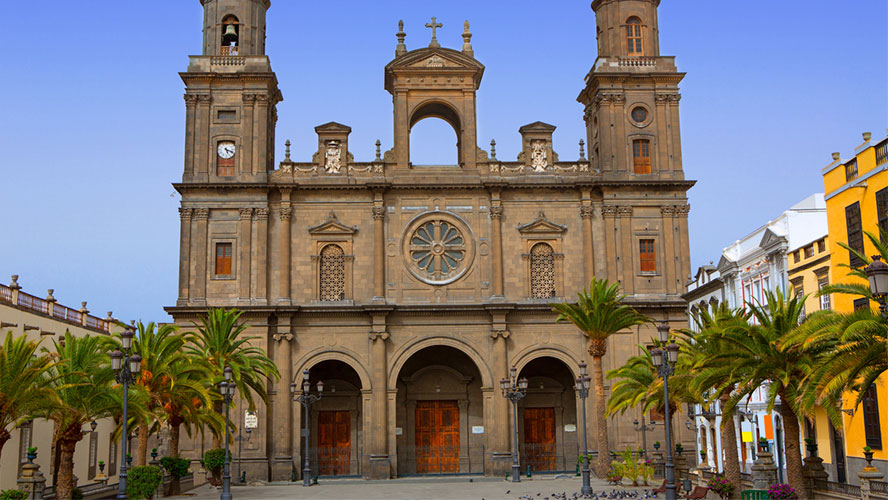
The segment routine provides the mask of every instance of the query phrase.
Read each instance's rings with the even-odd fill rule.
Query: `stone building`
[[[284,377],[270,388],[271,405],[258,408],[259,426],[243,449],[249,478],[281,480],[300,468],[305,450],[302,408],[290,399],[289,383],[302,384],[305,369],[312,383],[325,381],[324,398],[311,407],[308,450],[316,474],[379,478],[428,473],[505,473],[511,462],[511,408],[498,386],[513,365],[531,384],[517,411],[522,470],[574,470],[581,437],[580,406],[572,387],[582,361],[590,362],[583,336],[570,324],[555,324],[549,302],[569,300],[596,276],[620,282],[629,302],[649,316],[686,326],[684,284],[689,276],[687,191],[694,184],[683,177],[679,128],[679,81],[673,57],[659,55],[658,0],[596,0],[591,4],[597,18],[598,56],[578,95],[587,129],[575,160],[561,160],[552,139],[555,127],[538,121],[519,128],[523,147],[516,160],[505,161],[478,147],[476,95],[486,68],[474,56],[469,25],[465,22],[460,50],[442,47],[436,36],[441,24],[432,19],[429,46],[408,50],[401,22],[394,57],[384,68],[385,88],[393,98],[393,147],[368,161],[358,161],[349,148],[350,127],[335,122],[317,126],[318,148],[303,160],[274,161],[276,106],[283,98],[265,50],[267,0],[204,0],[203,50],[181,75],[185,84],[186,132],[184,174],[175,186],[182,196],[178,302],[167,309],[177,323],[188,326],[209,307],[241,308],[255,343],[269,351]],[[410,129],[422,119],[440,119],[452,126],[458,139],[457,165],[415,166],[410,159]],[[615,368],[657,333],[652,325],[615,335],[609,346],[605,368]],[[610,421],[611,442],[616,450],[639,443],[630,414]],[[206,443],[186,442],[182,452],[195,457]],[[594,406],[588,401],[590,437],[595,434]]]

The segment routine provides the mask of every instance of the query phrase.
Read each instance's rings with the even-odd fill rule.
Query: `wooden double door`
[[[458,401],[417,401],[415,412],[415,447],[416,473],[459,473],[460,433]]]
[[[532,471],[556,471],[556,438],[555,411],[553,407],[548,408],[525,408],[523,414],[524,443],[523,458],[525,467],[529,466]]]
[[[318,475],[326,476],[348,475],[350,471],[350,463],[351,417],[349,411],[318,411]]]

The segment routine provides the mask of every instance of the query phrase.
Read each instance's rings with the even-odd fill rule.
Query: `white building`
[[[688,302],[689,314],[713,304],[726,303],[732,308],[744,307],[751,302],[764,302],[766,291],[790,290],[789,269],[789,255],[796,250],[823,238],[828,234],[826,207],[823,193],[816,193],[797,203],[778,217],[743,237],[724,249],[717,265],[701,266],[688,284],[684,297]],[[748,416],[737,414],[733,416],[737,433],[737,447],[743,470],[749,473],[755,456],[754,444],[761,437],[765,437],[769,442],[782,473],[785,466],[782,430],[783,426],[777,411],[767,415],[766,406],[766,387],[760,387],[738,408]],[[697,453],[704,450],[706,457],[703,463],[723,471],[723,456],[720,432],[722,418],[720,409],[716,403],[706,414],[700,406],[696,407]],[[692,320],[691,329],[697,329]]]

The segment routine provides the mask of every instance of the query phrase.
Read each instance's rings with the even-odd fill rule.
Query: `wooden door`
[[[460,443],[459,410],[457,401],[417,401],[415,413],[415,441],[416,473],[459,473],[459,449]]]
[[[524,423],[524,451],[523,458],[525,467],[530,466],[532,471],[554,471],[556,467],[555,410],[551,408],[525,408],[523,413]]]
[[[346,475],[350,473],[350,411],[318,411],[318,473],[322,476]]]

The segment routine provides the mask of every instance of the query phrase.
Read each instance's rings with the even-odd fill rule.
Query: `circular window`
[[[637,123],[644,123],[648,117],[648,113],[646,109],[640,106],[633,108],[631,115],[632,119]]]
[[[474,255],[474,248],[471,233],[465,222],[455,215],[443,212],[422,215],[409,224],[404,236],[404,257],[409,270],[415,277],[429,284],[440,285],[451,283],[465,274]]]

